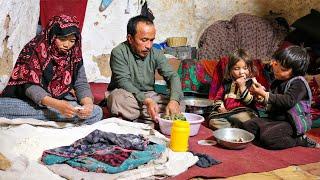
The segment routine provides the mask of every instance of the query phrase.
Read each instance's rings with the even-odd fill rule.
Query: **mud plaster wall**
[[[36,33],[36,29],[39,17],[39,0],[0,0],[0,92],[1,92],[8,79],[19,53],[25,44],[29,41],[34,37]]]
[[[201,34],[209,25],[218,20],[228,20],[237,13],[248,13],[260,16],[264,16],[271,10],[276,13],[280,13],[291,23],[300,17],[309,13],[311,8],[320,10],[320,5],[319,0],[148,0],[148,4],[155,17],[155,25],[157,29],[157,33],[155,42],[163,42],[167,37],[174,36],[186,36],[188,39],[188,44],[192,46],[197,46],[197,42]],[[89,81],[106,81],[111,74],[109,67],[109,55],[113,47],[125,40],[126,34],[126,25],[129,18],[140,13],[141,9],[140,0],[113,0],[111,4],[102,12],[99,11],[100,0],[88,0],[86,14],[82,33],[83,41],[83,51],[84,63],[87,75]],[[39,15],[39,0],[0,0],[0,78],[3,78],[12,68],[14,62],[23,45],[31,39],[35,34],[36,26]],[[8,13],[10,16],[9,27],[4,24]],[[125,10],[129,11],[129,13],[125,14]]]

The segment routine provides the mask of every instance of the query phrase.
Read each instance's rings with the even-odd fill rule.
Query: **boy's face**
[[[286,80],[291,78],[292,74],[292,68],[286,68],[284,67],[279,63],[275,60],[271,60],[271,64],[270,62],[274,75],[275,79],[280,80]]]

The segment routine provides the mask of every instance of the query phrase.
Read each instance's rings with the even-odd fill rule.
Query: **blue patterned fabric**
[[[65,163],[73,167],[83,171],[96,172],[111,173],[109,174],[117,173],[136,168],[141,165],[148,163],[151,160],[159,158],[161,154],[165,151],[166,147],[163,145],[155,144],[153,145],[148,145],[146,149],[143,151],[134,150],[131,154],[128,159],[127,159],[119,166],[115,167],[97,160],[93,158],[89,157],[82,157],[80,156],[76,158],[67,158],[55,155],[48,155],[43,159],[43,163],[47,165],[49,165]]]
[[[157,159],[166,148],[164,145],[153,144],[155,145],[148,144],[149,141],[141,135],[127,134],[117,134],[109,132],[104,132],[99,130],[95,130],[83,138],[76,141],[69,146],[64,146],[44,151],[42,158],[42,162],[47,165],[60,164],[66,164],[83,171],[97,172],[112,173],[116,173],[135,168],[148,162],[153,159]]]

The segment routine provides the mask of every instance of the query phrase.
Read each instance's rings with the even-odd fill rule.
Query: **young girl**
[[[296,103],[309,98],[308,91],[308,84],[306,84],[300,79],[294,79],[290,84],[289,88],[285,91],[286,86],[289,80],[297,76],[303,76],[306,72],[309,62],[309,57],[306,51],[302,48],[298,46],[290,46],[275,53],[271,65],[275,79],[272,83],[270,89],[272,90],[268,93],[260,84],[256,82],[251,86],[250,91],[255,95],[263,97],[265,102],[268,116],[267,118],[257,118],[247,121],[243,124],[244,128],[255,135],[257,140],[262,147],[269,149],[284,149],[297,146],[314,147],[320,147],[319,145],[304,135],[300,136],[294,135],[295,130],[295,126],[290,123],[287,111],[293,107]]]
[[[256,69],[254,67],[253,61],[250,57],[247,52],[242,49],[238,49],[230,56],[227,67],[226,66],[225,74],[223,79],[222,84],[218,90],[215,99],[214,97],[215,103],[215,107],[213,112],[208,118],[213,119],[211,124],[214,123],[215,119],[222,116],[227,117],[230,121],[230,116],[234,113],[227,113],[232,110],[239,107],[250,107],[254,108],[255,101],[254,98],[248,90],[246,83],[248,84],[249,80],[254,77],[256,73]],[[252,113],[243,118],[241,121],[247,120],[248,118],[251,119]],[[232,123],[237,123],[236,121]]]

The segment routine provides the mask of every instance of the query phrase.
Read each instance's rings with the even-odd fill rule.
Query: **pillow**
[[[291,26],[295,27],[298,30],[300,30],[306,33],[313,38],[314,38],[320,41],[320,12],[312,8],[310,14],[307,15],[300,18],[294,22]]]

